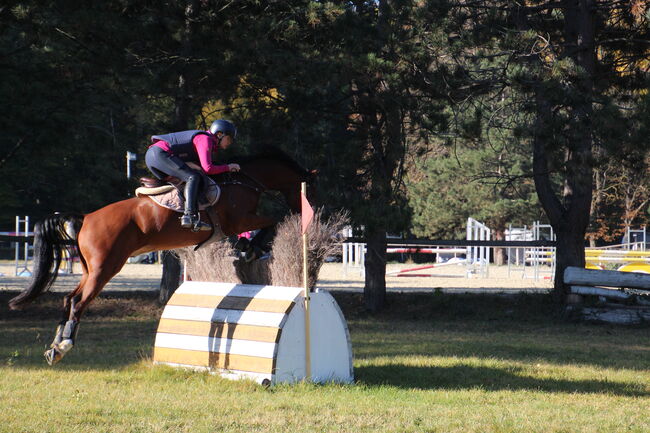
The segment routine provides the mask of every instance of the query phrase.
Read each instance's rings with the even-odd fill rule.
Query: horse
[[[49,215],[34,226],[34,271],[29,286],[9,302],[10,309],[21,309],[51,287],[57,276],[63,253],[68,248],[75,246],[83,269],[79,285],[63,298],[63,318],[59,323],[51,347],[44,354],[49,366],[59,362],[73,346],[83,313],[105,286],[122,268],[129,257],[156,251],[177,249],[203,243],[213,235],[208,231],[191,231],[180,226],[178,213],[157,204],[147,196],[131,198],[112,203],[88,214],[70,213]],[[300,211],[300,183],[312,181],[317,172],[306,170],[285,154],[277,152],[239,159],[240,172],[225,175],[211,176],[221,187],[220,199],[212,206],[218,217],[218,226],[226,237],[259,229],[268,230],[276,224],[276,219],[255,213],[263,191],[279,191],[293,213]],[[206,211],[201,211],[201,217],[205,221]]]

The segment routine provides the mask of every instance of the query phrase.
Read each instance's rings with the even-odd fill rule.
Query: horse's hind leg
[[[57,327],[54,339],[50,346],[50,349],[46,350],[44,355],[49,365],[53,365],[61,359],[70,348],[65,345],[61,345],[69,333],[70,325],[67,326],[73,305],[76,299],[81,292],[88,276],[87,270],[84,265],[82,276],[77,288],[64,297],[63,306],[63,316]]]
[[[67,320],[59,324],[53,347],[45,353],[46,359],[51,366],[60,360],[71,350],[74,345],[81,317],[88,306],[115,274],[117,274],[126,261],[126,257],[122,261],[113,259],[110,263],[103,263],[99,266],[94,267],[90,265],[78,288],[67,297],[69,302],[67,304],[68,313]]]

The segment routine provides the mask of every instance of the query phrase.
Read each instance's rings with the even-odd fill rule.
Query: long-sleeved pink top
[[[224,173],[229,171],[229,167],[227,164],[223,165],[215,165],[212,161],[212,151],[217,148],[217,142],[214,136],[205,134],[197,134],[192,141],[200,162],[201,167],[206,174],[213,175]],[[151,144],[164,150],[169,153],[172,153],[170,145],[165,141],[159,140]]]

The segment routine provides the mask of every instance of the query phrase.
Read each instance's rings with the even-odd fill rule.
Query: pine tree
[[[307,165],[316,164],[320,169],[321,199],[330,206],[350,209],[354,225],[361,229],[368,245],[364,299],[368,310],[377,311],[383,307],[385,291],[386,232],[404,231],[410,225],[403,180],[406,157],[415,153],[419,146],[427,146],[428,141],[421,138],[432,130],[444,128],[446,118],[442,107],[445,97],[432,83],[439,82],[437,66],[424,47],[434,40],[444,40],[439,22],[443,13],[437,6],[415,1],[383,1],[327,2],[306,1],[267,5],[270,15],[257,16],[247,32],[260,32],[272,25],[275,31],[257,39],[256,47],[258,56],[246,77],[247,107],[254,128],[261,132],[265,140],[280,141]]]

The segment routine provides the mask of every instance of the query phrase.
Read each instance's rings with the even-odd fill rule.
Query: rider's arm
[[[213,165],[211,156],[212,144],[211,142],[212,138],[205,134],[199,134],[194,137],[193,142],[199,157],[200,163],[203,170],[206,174],[214,175],[230,171],[228,165]]]

